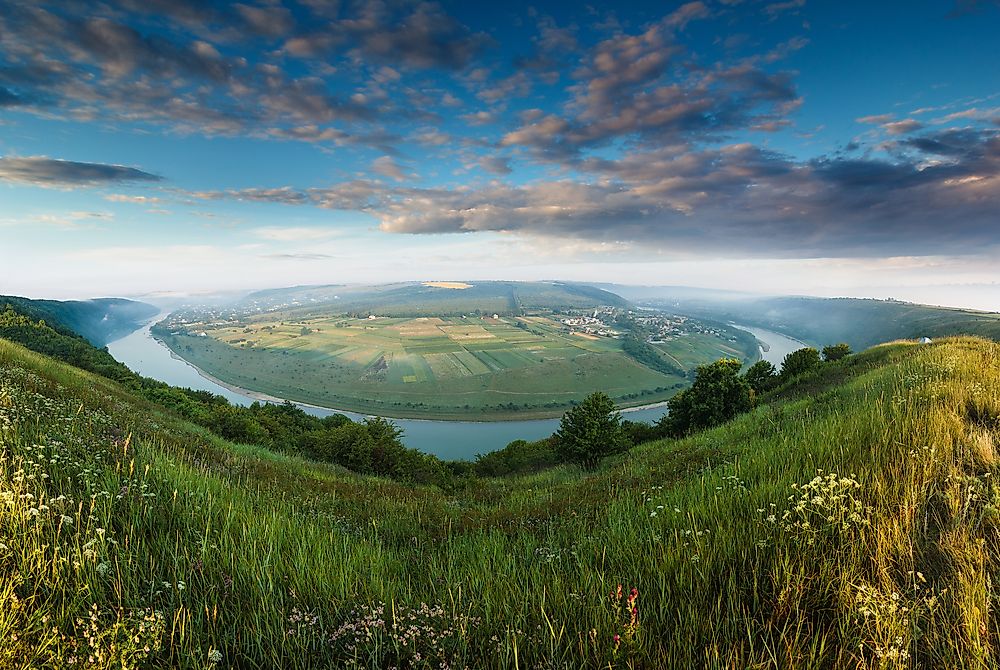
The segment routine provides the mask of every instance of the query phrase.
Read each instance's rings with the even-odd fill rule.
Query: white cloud
[[[262,239],[279,242],[295,242],[325,240],[341,235],[342,231],[330,228],[293,227],[269,226],[257,228],[251,231],[254,236]]]

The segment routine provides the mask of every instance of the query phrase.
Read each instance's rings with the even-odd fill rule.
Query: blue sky
[[[712,286],[774,292],[887,296],[1000,309],[997,237],[1000,205],[1000,7],[996,2],[851,2],[708,0],[683,3],[471,3],[153,0],[0,2],[0,292],[53,297],[232,290],[305,283],[375,282],[408,279],[561,279]]]

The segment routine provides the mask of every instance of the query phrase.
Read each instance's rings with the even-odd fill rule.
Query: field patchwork
[[[175,334],[164,338],[169,347],[196,366],[231,384],[284,398],[349,410],[397,416],[433,416],[445,418],[504,418],[558,415],[593,391],[605,391],[623,406],[663,401],[688,383],[683,374],[667,375],[649,368],[624,353],[619,339],[572,331],[551,313],[520,317],[464,316],[403,318],[397,317],[352,318],[341,316],[288,320],[270,315],[239,323],[199,324],[196,334]],[[747,357],[721,337],[701,336],[664,346],[685,370],[722,356]]]

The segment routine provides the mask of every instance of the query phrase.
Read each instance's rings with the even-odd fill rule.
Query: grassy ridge
[[[452,495],[393,483],[221,441],[130,396],[116,385],[0,341],[0,666],[17,667],[374,667],[754,667],[994,667],[996,561],[999,557],[995,447],[1000,431],[1000,346],[968,338],[922,346],[885,345],[826,368],[767,405],[726,425],[685,440],[650,443],[605,463],[595,475],[564,467],[523,478],[483,480]]]

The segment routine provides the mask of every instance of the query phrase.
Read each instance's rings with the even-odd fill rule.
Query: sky
[[[699,286],[773,293],[885,297],[1000,310],[1000,1],[876,2],[797,0],[696,0],[692,2],[455,2],[322,0],[219,2],[202,0],[0,1],[0,293],[52,298],[194,294],[306,284],[388,282],[402,280],[538,279]]]

